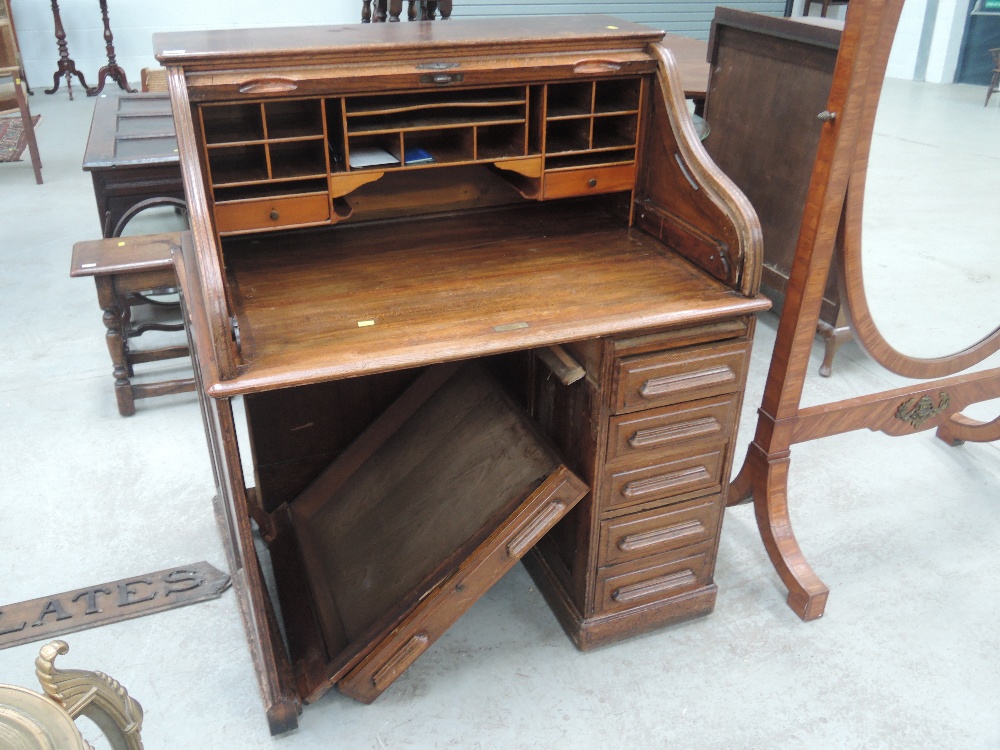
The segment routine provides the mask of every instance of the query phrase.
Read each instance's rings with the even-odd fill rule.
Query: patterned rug
[[[0,116],[0,162],[9,162],[20,161],[27,144],[27,136],[24,130],[22,121],[19,112],[10,115]],[[34,115],[32,119],[36,129],[42,115]]]

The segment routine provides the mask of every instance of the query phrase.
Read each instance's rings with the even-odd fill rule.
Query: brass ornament
[[[0,685],[0,747],[13,750],[94,750],[85,740],[73,722],[79,715],[86,716],[100,728],[114,750],[143,750],[140,734],[143,714],[140,704],[131,697],[120,683],[102,672],[79,670],[64,670],[54,667],[56,656],[69,652],[66,642],[55,640],[43,647],[35,661],[36,673],[45,695],[18,686]]]
[[[930,395],[925,395],[918,400],[911,398],[901,404],[895,414],[896,418],[909,423],[915,428],[919,428],[923,423],[947,409],[950,403],[950,395],[943,391],[939,393],[940,399],[936,407]]]

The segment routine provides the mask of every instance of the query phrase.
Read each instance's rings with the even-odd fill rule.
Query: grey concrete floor
[[[897,440],[863,430],[794,447],[790,483],[791,513],[803,550],[832,591],[825,618],[805,625],[784,605],[784,591],[766,559],[749,506],[726,513],[717,570],[718,602],[713,615],[585,655],[575,651],[522,567],[514,569],[373,705],[366,707],[333,693],[304,710],[298,731],[275,740],[268,733],[234,596],[70,635],[64,666],[103,670],[119,679],[145,707],[144,741],[147,748],[663,748],[1000,748],[1000,557],[1000,450],[997,445],[946,446],[927,432]],[[45,185],[35,186],[29,162],[0,164],[0,287],[3,334],[0,345],[0,603],[16,602],[201,560],[226,568],[211,508],[212,482],[196,399],[190,394],[140,402],[135,417],[118,417],[93,283],[68,277],[71,244],[100,235],[90,182],[80,167],[94,101],[35,95]],[[982,88],[889,81],[877,128],[866,219],[866,272],[876,318],[894,342],[913,354],[962,348],[1000,323],[996,187],[1000,164],[1000,107],[982,108]],[[831,379],[818,377],[819,347],[815,349],[803,400],[813,404],[885,389],[903,382],[879,369],[854,343],[840,350]],[[736,464],[752,434],[776,327],[774,316],[764,315],[758,329]],[[0,651],[0,682],[34,687],[35,643]],[[974,410],[981,419],[996,416],[1000,401]]]

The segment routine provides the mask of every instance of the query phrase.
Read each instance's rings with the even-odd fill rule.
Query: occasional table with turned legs
[[[112,31],[110,27],[107,0],[99,0],[102,17],[108,64],[101,68],[98,74],[98,84],[93,94],[101,93],[108,78],[112,79],[123,90],[130,93],[136,93],[136,90],[129,87],[125,72],[117,63]]]
[[[57,63],[57,70],[53,76],[53,88],[45,90],[46,95],[56,93],[60,87],[60,78],[65,77],[67,84],[67,90],[72,101],[72,76],[76,76],[88,95],[96,94],[96,90],[88,86],[82,73],[77,70],[75,62],[69,55],[65,31],[62,23],[58,0],[51,0],[51,7],[54,19],[55,35],[59,52],[59,59]]]

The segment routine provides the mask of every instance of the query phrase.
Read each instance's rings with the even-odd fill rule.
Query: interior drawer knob
[[[592,188],[596,187],[598,182],[596,178],[592,178],[588,180],[587,185]]]
[[[279,219],[279,213],[276,209],[272,209],[270,212],[269,217],[270,219],[275,221]]]

